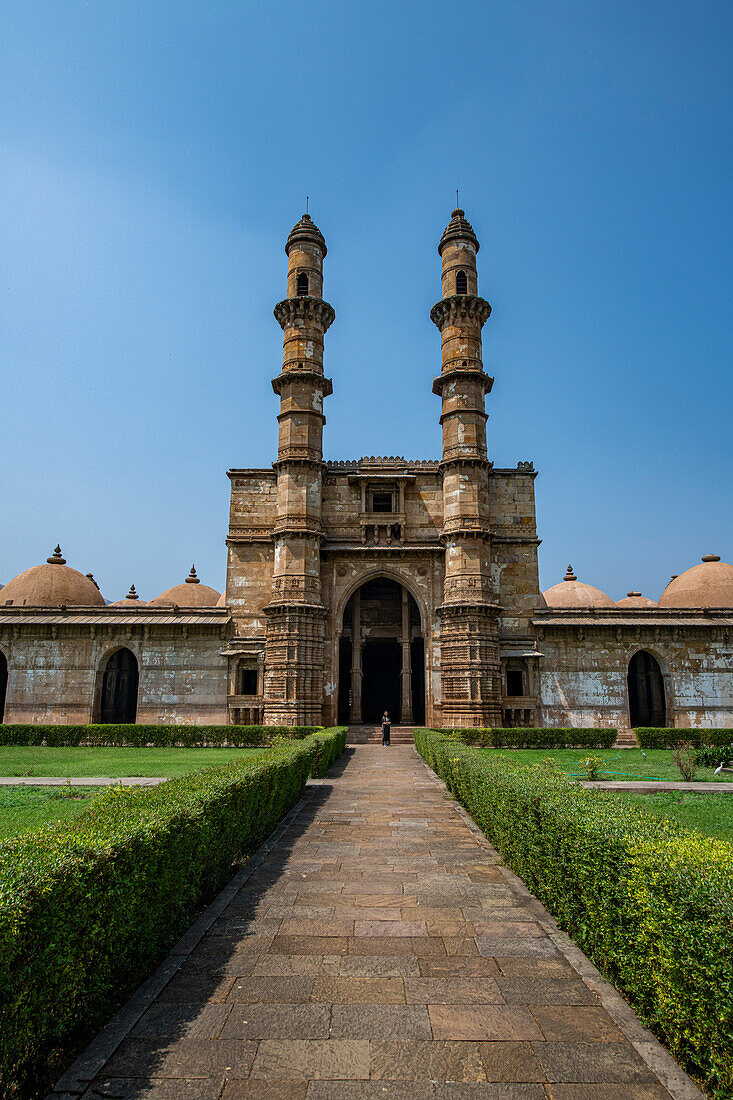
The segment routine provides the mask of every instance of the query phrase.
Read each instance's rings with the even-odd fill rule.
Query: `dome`
[[[700,608],[704,607],[727,608],[733,607],[733,566],[720,560],[717,555],[705,555],[700,563],[672,579],[660,597],[658,606],[673,608]]]
[[[468,240],[472,242],[477,253],[479,249],[479,243],[472,226],[466,219],[464,210],[458,207],[452,211],[451,220],[442,235],[438,248],[439,256],[449,243],[455,240]]]
[[[184,583],[174,586],[149,602],[151,606],[208,607],[217,606],[221,594],[213,588],[201,584],[193,565],[191,571]]]
[[[644,596],[639,591],[633,590],[628,592],[626,597],[616,602],[617,607],[628,609],[641,609],[657,606],[656,602],[649,598]]]
[[[134,583],[132,584],[128,593],[124,600],[116,601],[110,606],[121,607],[127,607],[137,608],[149,606],[147,602],[140,599],[136,591]]]
[[[217,602],[216,606],[223,607],[227,606],[226,603],[225,593],[222,593]]]
[[[4,605],[42,607],[75,606],[105,606],[105,601],[93,580],[66,565],[66,561],[62,556],[60,546],[57,546],[53,554],[45,563],[29,568],[4,585],[0,602]]]
[[[288,237],[285,248],[286,254],[289,254],[291,247],[295,244],[314,243],[321,249],[323,257],[325,258],[327,251],[325,240],[320,230],[315,224],[307,213],[302,215],[301,219],[294,225]]]
[[[567,573],[561,582],[546,590],[543,594],[549,608],[578,608],[601,607],[614,607],[615,605],[611,598],[599,589],[592,586],[578,581],[572,570],[572,566],[568,566]]]

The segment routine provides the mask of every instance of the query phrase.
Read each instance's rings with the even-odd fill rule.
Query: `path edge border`
[[[329,781],[322,779],[308,779],[304,795],[287,813],[241,869],[234,875],[177,942],[149,977],[143,981],[135,991],[96,1035],[72,1064],[56,1082],[46,1100],[78,1100],[99,1075],[122,1043],[197,946],[211,927],[251,876],[261,865],[283,834],[304,810],[315,790]]]
[[[491,856],[501,874],[517,893],[522,896],[538,921],[545,929],[557,948],[585,984],[595,995],[653,1074],[674,1100],[706,1100],[705,1095],[653,1033],[642,1024],[633,1009],[614,986],[606,980],[592,962],[567,934],[560,929],[555,919],[536,897],[530,892],[522,880],[504,864],[500,855],[466,810],[448,789],[446,784],[430,767],[413,745],[413,750],[433,781],[453,802],[455,809],[477,841]]]

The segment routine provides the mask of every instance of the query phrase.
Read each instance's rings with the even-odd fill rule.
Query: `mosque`
[[[634,590],[618,602],[569,571],[559,583],[540,593],[533,463],[498,469],[487,451],[485,401],[494,381],[482,368],[482,331],[492,308],[478,293],[478,239],[462,210],[455,209],[437,247],[442,266],[442,295],[429,313],[441,336],[441,368],[431,387],[440,402],[441,458],[380,457],[333,461],[323,459],[324,401],[333,391],[324,371],[324,338],[336,315],[323,296],[324,237],[306,213],[287,237],[287,291],[273,312],[284,333],[282,369],[271,382],[279,401],[279,447],[271,468],[231,468],[226,593],[201,584],[196,571],[152,600],[141,600],[132,586],[126,598],[107,604],[92,575],[70,568],[59,549],[0,588],[0,719],[7,723],[374,724],[386,707],[395,724],[446,727],[514,726],[733,727],[733,567],[712,554],[672,579],[656,602]]]

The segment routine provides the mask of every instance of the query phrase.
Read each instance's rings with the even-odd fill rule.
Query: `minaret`
[[[334,309],[322,299],[322,268],[327,249],[323,236],[306,213],[290,232],[285,248],[288,258],[287,297],[276,305],[273,313],[284,331],[283,370],[271,383],[280,398],[278,459],[275,465],[278,482],[272,600],[265,610],[267,615],[265,659],[265,723],[293,725],[321,724],[323,697],[323,633],[325,613],[321,598],[320,555],[321,534],[323,398],[332,392],[331,381],[323,376],[324,335],[334,319]]]
[[[496,726],[501,724],[501,688],[499,646],[499,609],[494,602],[490,570],[491,555],[488,480],[491,464],[487,458],[485,397],[494,382],[483,370],[481,329],[491,313],[490,304],[478,295],[476,256],[480,244],[462,209],[455,209],[437,250],[442,260],[442,299],[431,309],[431,318],[442,334],[442,373],[434,380],[433,391],[442,398],[443,455],[442,460],[444,519],[442,538],[445,549],[444,601],[438,612],[441,618],[442,724],[446,727]]]

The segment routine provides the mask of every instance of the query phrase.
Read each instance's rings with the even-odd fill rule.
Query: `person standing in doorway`
[[[382,732],[382,745],[390,745],[391,721],[386,709],[383,715],[381,724]]]

